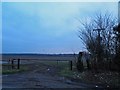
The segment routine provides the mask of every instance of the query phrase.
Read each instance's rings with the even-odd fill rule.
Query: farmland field
[[[11,58],[18,59],[16,58],[26,59],[20,61],[20,68],[19,70],[15,68],[16,69],[11,69],[11,64],[9,62],[5,64],[2,65],[3,71],[3,78],[2,76],[3,81],[2,84],[3,88],[82,88],[85,86],[74,85],[70,80],[63,78],[65,77],[60,76],[60,72],[66,68],[68,68],[70,71],[69,66],[69,60],[75,60],[73,56],[61,56],[55,55],[57,56],[49,55],[38,56],[34,55],[33,56],[27,55],[3,55],[3,61],[7,61],[6,62]],[[16,65],[18,63],[15,63],[15,67]]]
[[[3,56],[2,60],[5,62],[2,62],[2,83],[3,88],[96,88],[96,86],[102,87],[106,86],[105,87],[107,86],[105,85],[100,86],[96,79],[92,79],[93,75],[93,73],[89,72],[85,72],[81,73],[77,72],[76,69],[75,62],[77,58],[77,55],[34,55],[36,54],[32,55],[15,55],[11,54],[13,55],[3,55]],[[113,73],[113,75],[109,78],[108,76],[108,81],[111,80],[113,80],[113,84],[115,80],[115,85],[117,85],[119,81],[118,80],[118,73]],[[15,60],[14,64],[14,68],[13,69],[10,61],[9,63],[9,59],[18,59],[19,57],[20,59],[20,67],[21,68],[17,69],[17,60]],[[72,59],[73,65],[72,72],[70,68],[70,63],[69,63]],[[90,80],[94,80],[93,83],[91,83],[92,81]],[[81,80],[85,81],[87,82],[82,82]],[[102,83],[104,84],[105,79]],[[111,77],[114,75],[116,77]],[[90,76],[89,78],[87,77]],[[108,72],[107,74],[109,74]],[[105,74],[104,76],[106,76]],[[90,83],[87,83],[88,82]]]
[[[78,55],[68,54],[3,54],[2,57],[3,61],[4,60],[8,59],[6,60],[10,59],[14,59],[12,58],[16,59],[20,58],[21,59],[34,59],[47,60],[75,60],[77,56]]]

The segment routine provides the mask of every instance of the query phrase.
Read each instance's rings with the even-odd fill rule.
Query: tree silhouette
[[[115,44],[116,42],[116,54],[114,60],[114,61],[117,65],[120,71],[120,22],[119,25],[113,28],[115,32],[116,40]]]
[[[94,61],[94,67],[95,65],[96,69],[98,68],[102,68],[105,66],[103,66],[105,62],[107,63],[111,62],[112,57],[112,54],[116,53],[115,52],[114,46],[115,46],[114,42],[115,42],[113,38],[114,38],[113,28],[116,24],[116,19],[108,12],[104,13],[96,13],[95,16],[90,19],[88,23],[88,21],[84,22],[81,22],[81,27],[79,31],[79,35],[78,35],[79,37],[83,42],[86,47],[86,49],[90,52],[92,59],[93,63]],[[95,30],[99,31],[97,32],[93,31]]]

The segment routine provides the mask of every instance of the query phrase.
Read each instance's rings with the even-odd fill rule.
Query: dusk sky
[[[85,50],[85,48],[80,40],[77,35],[79,29],[77,28],[81,26],[79,20],[83,21],[83,23],[86,19],[89,20],[91,16],[92,16],[97,12],[103,12],[108,11],[112,13],[113,13],[113,15],[117,17],[118,13],[118,3],[116,2],[107,3],[103,2],[104,3],[96,2],[87,2],[85,3],[81,2],[77,3],[69,2],[55,2],[33,2],[9,2],[4,3],[6,2],[2,3],[2,52],[5,53],[43,53],[48,54],[71,53],[77,53],[80,51]]]

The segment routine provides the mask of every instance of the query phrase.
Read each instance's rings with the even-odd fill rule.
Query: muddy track
[[[15,74],[3,75],[2,80],[3,78],[3,80],[2,84],[3,88],[86,88],[90,87],[90,86],[83,84],[78,83],[78,84],[73,82],[70,80],[63,77],[58,76],[57,73],[59,70],[60,69],[53,66],[43,64],[39,65],[41,64],[35,64],[33,68],[33,65],[30,65],[29,69],[30,69],[29,71]]]

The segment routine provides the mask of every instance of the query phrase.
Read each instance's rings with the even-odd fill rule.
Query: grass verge
[[[102,85],[106,87],[106,86],[109,87],[116,87],[114,88],[119,87],[120,87],[120,74],[117,72],[107,71],[103,71],[99,73],[94,73],[91,71],[85,70],[87,71],[81,72],[79,72],[75,70],[72,71],[68,69],[70,68],[66,68],[62,70],[59,72],[59,75],[66,77],[77,82],[81,82],[89,84],[95,84]]]
[[[20,72],[27,71],[28,69],[29,68],[24,65],[22,65],[21,64],[20,69],[16,69],[15,67],[15,69],[11,69],[11,67],[8,63],[8,65],[2,65],[2,74],[12,74]]]

